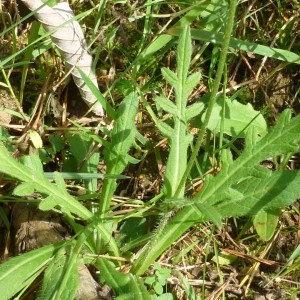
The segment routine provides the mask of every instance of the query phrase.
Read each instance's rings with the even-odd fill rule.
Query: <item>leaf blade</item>
[[[105,150],[104,155],[107,166],[107,174],[111,174],[118,175],[122,173],[128,162],[128,152],[132,145],[136,134],[135,121],[135,117],[138,109],[137,94],[133,92],[126,97],[118,109],[117,114],[116,122],[111,135],[111,144],[110,148]],[[99,202],[100,206],[99,215],[103,216],[109,211],[110,202],[117,185],[116,180],[106,178],[104,180]]]
[[[57,205],[59,205],[63,211],[70,212],[75,214],[86,220],[92,218],[92,213],[81,204],[77,200],[67,193],[66,189],[59,189],[56,185],[51,183],[47,180],[42,172],[41,164],[37,156],[28,156],[30,167],[26,166],[15,160],[0,141],[0,158],[1,162],[0,167],[0,172],[2,172],[18,179],[23,182],[30,183],[34,184],[35,190],[53,197],[55,199]]]
[[[229,216],[234,213],[233,203],[240,205],[238,215],[254,213],[260,209],[264,210],[278,208],[294,201],[300,196],[300,173],[289,171],[276,173],[271,176],[269,171],[259,166],[253,169],[261,161],[268,157],[290,152],[293,153],[298,152],[300,148],[300,116],[290,119],[291,115],[291,111],[287,110],[283,112],[274,128],[259,141],[245,149],[241,156],[237,159],[223,168],[217,175],[209,180],[195,197],[190,201],[194,201],[200,205],[206,202],[213,207],[217,208],[222,217]],[[190,206],[186,206],[173,217],[164,229],[155,238],[155,243],[152,243],[150,248],[146,246],[140,253],[133,265],[131,272],[138,274],[144,273],[152,262],[168,247],[188,229],[193,225],[207,219],[198,212],[197,212]],[[275,186],[279,182],[279,189],[287,189],[275,198],[271,202],[266,192],[261,203],[254,193],[257,188],[261,196],[264,190],[268,185]],[[243,193],[251,188],[251,192],[247,192],[247,198],[243,197]],[[256,185],[251,187],[253,180],[256,181]],[[229,199],[236,202],[230,203],[225,201]],[[276,194],[278,190],[274,190],[272,195]],[[251,177],[252,182],[248,182]],[[233,199],[238,196],[238,200]]]
[[[62,242],[58,244],[53,244],[45,246],[36,250],[31,251],[20,256],[12,258],[5,262],[0,265],[0,284],[1,296],[4,299],[9,299],[12,297],[29,283],[32,276],[34,276],[37,272],[41,272],[50,260],[54,252],[62,246]]]

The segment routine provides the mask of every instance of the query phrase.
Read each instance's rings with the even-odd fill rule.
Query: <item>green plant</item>
[[[229,10],[230,14],[228,19],[227,28],[225,32],[225,40],[215,80],[212,91],[210,95],[205,118],[196,144],[188,164],[187,163],[187,148],[191,140],[189,142],[186,135],[187,127],[187,119],[190,119],[196,115],[185,114],[187,101],[186,100],[189,94],[195,86],[199,80],[199,74],[193,75],[187,78],[191,56],[191,42],[190,31],[188,27],[185,28],[181,37],[180,45],[177,54],[177,62],[178,66],[177,75],[169,71],[167,76],[172,85],[176,84],[175,89],[181,92],[176,94],[176,99],[179,110],[178,115],[176,110],[170,110],[174,116],[174,128],[173,135],[168,136],[171,141],[171,146],[169,160],[170,167],[173,172],[181,169],[175,180],[170,186],[168,175],[172,178],[174,173],[168,174],[166,169],[165,182],[168,193],[167,196],[174,200],[178,198],[182,198],[184,191],[185,181],[188,176],[200,147],[207,126],[214,106],[216,101],[216,97],[225,64],[226,56],[233,24],[235,12],[235,3],[232,3]],[[139,273],[140,264],[147,268],[146,264],[156,259],[160,254],[162,249],[167,245],[171,245],[169,238],[165,238],[158,243],[156,238],[160,238],[160,234],[165,230],[168,220],[174,213],[171,211],[164,216],[156,235],[153,240],[144,250],[133,266],[132,271]],[[221,226],[221,215],[216,211],[204,206],[197,206],[193,207],[201,216],[202,208],[207,214],[210,210],[210,217],[216,222],[218,226]],[[196,112],[199,114],[203,108],[198,103],[196,109],[186,111],[194,113]],[[169,128],[164,129],[161,125],[164,134],[167,134]],[[171,156],[172,151],[176,152],[176,157]],[[181,144],[182,133],[184,138],[183,144]],[[173,193],[168,192],[172,188],[175,188]],[[172,145],[172,139],[178,142]],[[176,158],[180,158],[180,161],[174,160]],[[164,247],[161,243],[165,243]]]
[[[52,262],[46,267],[45,285],[50,286],[52,281],[61,280],[59,285],[54,284],[55,289],[41,289],[44,299],[61,299],[62,295],[74,295],[77,289],[78,281],[77,267],[80,261],[77,257],[86,243],[92,253],[101,253],[108,247],[110,253],[115,257],[119,256],[119,251],[110,230],[106,228],[108,221],[100,223],[98,217],[86,208],[66,191],[66,184],[61,174],[57,172],[53,173],[54,184],[45,177],[40,159],[36,155],[24,156],[21,163],[13,158],[5,147],[1,143],[0,154],[2,162],[0,171],[22,181],[14,190],[14,194],[18,196],[26,196],[31,194],[35,191],[41,194],[42,198],[39,202],[39,209],[44,210],[56,209],[65,215],[78,237],[70,242],[61,243],[57,245],[49,246],[28,253],[23,257],[25,263],[17,266],[20,274],[28,274],[28,281],[19,281],[19,285],[9,288],[12,274],[18,258],[11,259],[8,264],[0,265],[1,289],[6,292],[2,295],[4,299],[8,299],[21,289],[25,287],[39,274],[44,270],[47,263]],[[132,93],[126,98],[117,111],[116,125],[112,133],[109,156],[107,163],[109,175],[117,175],[113,172],[123,172],[122,163],[126,165],[128,155],[127,153],[132,143],[132,139],[135,135],[134,124],[134,119],[136,112],[136,96]],[[116,177],[107,178],[107,187],[103,189],[103,193],[112,195],[116,186]],[[77,223],[76,217],[88,224],[85,229]],[[103,280],[111,278],[111,274],[103,272]],[[130,292],[139,293],[138,286]],[[61,272],[57,272],[57,265],[62,266]],[[90,238],[92,231],[96,237],[96,240]],[[108,261],[100,264],[104,269]],[[131,284],[136,280],[133,276],[130,280]],[[103,210],[104,214],[107,209],[106,205]],[[112,198],[105,198],[106,202]],[[54,271],[56,276],[52,276]]]
[[[150,285],[154,290],[157,295],[161,295],[159,299],[168,299],[165,297],[169,297],[170,296],[166,294],[168,293],[164,293],[164,287],[165,287],[167,283],[167,279],[171,276],[171,270],[166,268],[162,268],[160,264],[156,262],[154,264],[154,275],[152,276],[148,276],[145,280],[145,284]],[[164,295],[164,298],[161,296]],[[172,298],[167,298],[170,299],[174,299]]]
[[[289,153],[294,153],[299,150],[298,141],[300,137],[298,133],[299,129],[299,116],[291,119],[291,111],[285,111],[274,128],[264,136],[260,138],[255,127],[250,128],[246,134],[246,146],[242,154],[234,162],[231,153],[227,149],[221,152],[220,160],[222,168],[216,177],[207,176],[205,184],[201,191],[193,198],[182,201],[182,190],[186,176],[180,171],[175,175],[180,174],[172,184],[172,188],[175,187],[176,193],[169,193],[170,187],[167,169],[165,177],[166,197],[165,203],[174,208],[184,207],[180,210],[165,213],[152,242],[148,243],[140,253],[133,265],[132,272],[142,274],[157,257],[189,228],[193,225],[206,220],[210,220],[220,227],[222,218],[232,216],[252,215],[262,211],[268,211],[291,204],[296,200],[300,192],[297,179],[300,175],[298,171],[286,171],[280,170],[272,172],[258,165],[261,161],[267,158]],[[179,150],[186,150],[187,144],[185,133],[186,120],[180,113],[186,105],[185,95],[176,94],[177,101],[183,105],[177,111],[171,103],[167,106],[164,102],[164,109],[174,115],[174,131],[164,125],[158,125],[164,134],[173,133],[169,138],[171,150],[168,163],[179,170],[178,161],[186,167],[186,155]],[[202,125],[199,137],[189,163],[185,169],[185,174],[190,171],[191,167],[194,162],[216,101],[215,98],[223,70],[227,49],[229,45],[230,35],[234,14],[234,3],[232,3],[228,25],[224,40],[223,49],[221,56],[214,86],[210,96],[205,118]],[[190,58],[186,56],[191,49],[188,29],[184,29],[182,35],[177,54],[178,67],[177,76],[169,71],[166,79],[171,82],[176,91],[180,90],[191,91],[188,77],[187,64]],[[171,156],[172,150],[177,154],[177,161]],[[180,141],[183,135],[181,147],[172,141]],[[180,83],[177,78],[185,78]],[[181,125],[176,127],[176,119]]]
[[[159,29],[155,27],[156,19],[167,4],[149,1],[136,8],[130,1],[119,1],[104,11],[104,2],[90,10],[83,12],[78,16],[94,15],[96,26],[93,30],[90,39],[96,41],[101,22],[120,11],[113,9],[122,2],[130,14],[130,25],[135,24],[140,41],[130,45],[130,52],[123,44],[115,46],[123,27],[123,15],[113,21],[106,32],[105,53],[97,43],[92,52],[105,65],[111,67],[112,56],[126,52],[126,58],[118,68],[118,77],[103,95],[90,78],[79,69],[79,74],[113,121],[113,130],[100,126],[100,133],[70,120],[73,127],[69,132],[46,135],[51,146],[42,146],[42,137],[33,128],[28,131],[32,145],[40,149],[40,158],[35,155],[22,156],[19,161],[11,156],[14,146],[7,133],[1,134],[0,155],[0,169],[5,179],[15,183],[12,198],[0,196],[1,202],[27,201],[41,210],[53,210],[64,216],[73,231],[71,239],[40,248],[10,259],[0,264],[0,288],[3,298],[20,297],[39,275],[45,274],[39,292],[40,299],[71,299],[75,297],[79,281],[77,267],[81,264],[93,265],[100,273],[99,280],[113,288],[117,299],[174,299],[172,293],[163,293],[171,271],[158,264],[155,260],[193,226],[211,220],[219,230],[225,217],[253,216],[253,224],[261,238],[268,241],[275,231],[280,208],[289,205],[300,196],[299,172],[285,170],[283,162],[273,172],[260,165],[263,160],[284,155],[284,162],[300,148],[300,116],[291,118],[291,110],[285,110],[278,119],[274,127],[268,129],[263,115],[250,104],[244,105],[235,100],[237,96],[227,94],[227,67],[229,50],[237,56],[240,50],[299,64],[299,54],[231,37],[233,31],[236,1],[213,1],[176,3],[177,12],[171,14]],[[113,199],[121,179],[128,178],[122,175],[131,164],[140,163],[132,156],[131,147],[139,148],[141,143],[145,156],[158,146],[145,141],[148,132],[138,132],[135,122],[147,123],[150,117],[160,133],[169,141],[162,191],[149,199],[135,199],[131,196],[123,202],[128,209],[124,209]],[[22,66],[20,105],[27,99],[23,96],[29,69],[27,60],[41,58],[41,52],[50,48],[49,33],[39,31],[36,24],[32,29],[27,46],[20,50],[14,49],[13,53],[0,61],[5,86],[13,92],[8,69]],[[204,96],[191,97],[193,92],[205,75],[198,58],[211,52],[206,60],[211,60],[207,79],[209,90]],[[201,299],[188,280],[179,272],[173,272],[179,279],[188,299]],[[65,181],[69,179],[84,182],[87,195],[72,196]],[[57,160],[58,153],[68,150],[64,160],[58,162],[63,172],[44,172],[43,165]],[[169,67],[162,67],[161,73],[167,87],[160,82],[160,59],[172,52],[177,45],[175,64],[171,53]],[[199,242],[195,240],[176,256],[173,263],[178,263]],[[203,181],[202,189],[191,192],[186,188],[198,177]],[[10,220],[0,206],[0,216],[6,227],[10,229]],[[105,174],[97,174],[99,160],[106,164]],[[31,118],[26,113],[13,113],[25,123]],[[101,151],[89,156],[94,144],[101,147]],[[198,136],[192,136],[190,126],[198,127]],[[18,23],[0,33],[1,37],[10,32]],[[33,201],[27,199],[34,192],[38,197]],[[154,274],[145,272],[154,264]],[[103,180],[100,191],[97,184],[99,178]],[[138,82],[144,75],[146,79],[144,85]],[[297,249],[290,259],[299,257]],[[84,9],[85,4],[79,3],[77,9]],[[190,30],[191,23],[200,25]],[[208,172],[212,164],[215,172]],[[212,51],[207,47],[214,43]],[[37,70],[44,76],[45,70]],[[138,107],[138,98],[143,101]],[[79,164],[84,167],[78,171]],[[210,145],[212,136],[214,145]]]

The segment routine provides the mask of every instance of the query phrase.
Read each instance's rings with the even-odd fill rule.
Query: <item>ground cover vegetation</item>
[[[55,39],[65,23],[54,28],[40,18],[41,8],[30,9],[22,1],[1,1],[0,88],[0,160],[0,283],[1,299],[282,299],[299,299],[300,227],[299,209],[300,179],[298,154],[300,150],[299,73],[299,17],[300,7],[298,1],[151,1],[69,1],[75,17],[64,16],[67,24],[77,20],[83,31],[95,76],[91,77],[82,71],[86,65],[73,65],[67,52],[58,47]],[[104,107],[105,115],[91,107],[91,97]],[[54,1],[44,1],[50,8],[58,3]],[[80,76],[80,83],[68,74]]]

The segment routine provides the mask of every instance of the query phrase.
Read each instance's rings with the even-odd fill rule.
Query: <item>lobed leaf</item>
[[[39,207],[39,209],[43,211],[47,211],[53,209],[57,204],[56,198],[52,196],[49,196],[45,198],[40,202]]]
[[[86,220],[92,218],[92,213],[76,200],[76,199],[69,195],[65,189],[61,188],[54,184],[49,182],[47,178],[44,176],[41,163],[38,157],[33,155],[24,157],[24,162],[26,162],[26,166],[22,164],[13,158],[6,148],[4,147],[3,143],[0,143],[0,158],[1,162],[0,167],[0,172],[2,172],[18,179],[23,182],[28,183],[24,187],[28,188],[30,185],[34,185],[35,190],[43,194],[49,195],[55,200],[55,204],[60,207],[63,212],[73,213]]]
[[[186,121],[188,121],[195,117],[195,116],[200,115],[204,108],[204,103],[202,102],[197,102],[187,107],[185,114]]]
[[[192,50],[191,39],[190,34],[190,30],[189,26],[185,26],[183,29],[179,39],[177,50],[177,71],[178,81],[182,82],[185,81],[188,76],[191,58]]]
[[[300,116],[291,119],[291,110],[286,110],[281,115],[273,129],[256,143],[248,144],[240,157],[231,163],[229,161],[217,175],[206,182],[201,190],[191,201],[198,205],[205,203],[215,208],[222,217],[234,216],[238,216],[276,209],[290,204],[300,197],[300,171],[279,171],[271,172],[257,164],[268,157],[288,153],[300,152]],[[137,259],[134,263],[131,271],[137,274],[142,274],[157,257],[189,228],[195,224],[209,219],[208,214],[199,214],[199,212],[194,210],[193,206],[186,206],[174,216],[162,232],[160,232],[156,237],[155,243],[151,244],[151,248],[146,246],[140,253]]]
[[[53,175],[53,179],[54,177],[55,182],[59,189],[64,190],[66,190],[66,185],[64,179],[60,173],[58,172],[54,172]]]
[[[199,72],[195,73],[194,73],[188,76],[185,83],[185,92],[188,94],[190,94],[196,86],[200,83],[201,73]]]
[[[168,128],[171,126],[161,123],[163,122],[157,123],[158,127],[165,136],[169,138],[170,148],[164,179],[164,192],[166,197],[173,198],[186,168],[187,160],[187,151],[191,140],[191,136],[188,132],[188,126],[186,118],[186,111],[187,101],[190,91],[190,87],[186,85],[191,55],[191,41],[190,30],[187,25],[180,36],[177,52],[177,80],[173,84],[175,91],[175,95],[176,109],[173,113],[174,124],[172,129]],[[181,198],[184,192],[184,187],[182,187],[178,193],[178,197]],[[173,75],[172,81],[176,80],[175,75]],[[192,78],[197,78],[197,76],[193,76]],[[173,74],[171,71],[169,74]]]
[[[166,81],[172,86],[176,86],[178,81],[178,77],[177,76],[174,72],[169,69],[165,68],[163,68],[162,67],[161,72]]]
[[[23,182],[14,189],[13,194],[19,196],[28,196],[34,193],[35,187],[34,183],[30,182]]]
[[[167,112],[175,116],[177,116],[177,108],[175,104],[170,100],[163,96],[159,96],[155,98],[156,101],[161,108]]]
[[[231,216],[254,215],[262,211],[267,211],[284,207],[293,203],[296,199],[300,197],[300,171],[273,171],[268,177],[262,178],[255,178],[251,177],[239,184],[233,185],[232,190],[233,191],[240,193],[241,197],[228,197],[225,202],[222,200],[223,196],[216,197],[212,197],[211,201],[213,206],[214,204],[223,217]]]
[[[158,128],[164,136],[165,136],[170,139],[171,139],[174,129],[172,127],[165,123],[161,121],[158,121],[156,124]]]

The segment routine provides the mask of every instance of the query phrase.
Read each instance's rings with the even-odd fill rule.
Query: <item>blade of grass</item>
[[[247,52],[249,52],[268,57],[273,58],[291,63],[300,64],[300,56],[293,52],[287,50],[275,48],[254,43],[245,40],[245,41],[241,40],[231,37],[229,41],[229,47]],[[225,41],[225,35],[223,38],[223,35],[215,32],[211,32],[199,29],[192,29],[191,31],[193,39],[208,42],[214,43],[222,46]],[[174,27],[166,31],[171,35],[179,36],[182,30],[182,29]]]

